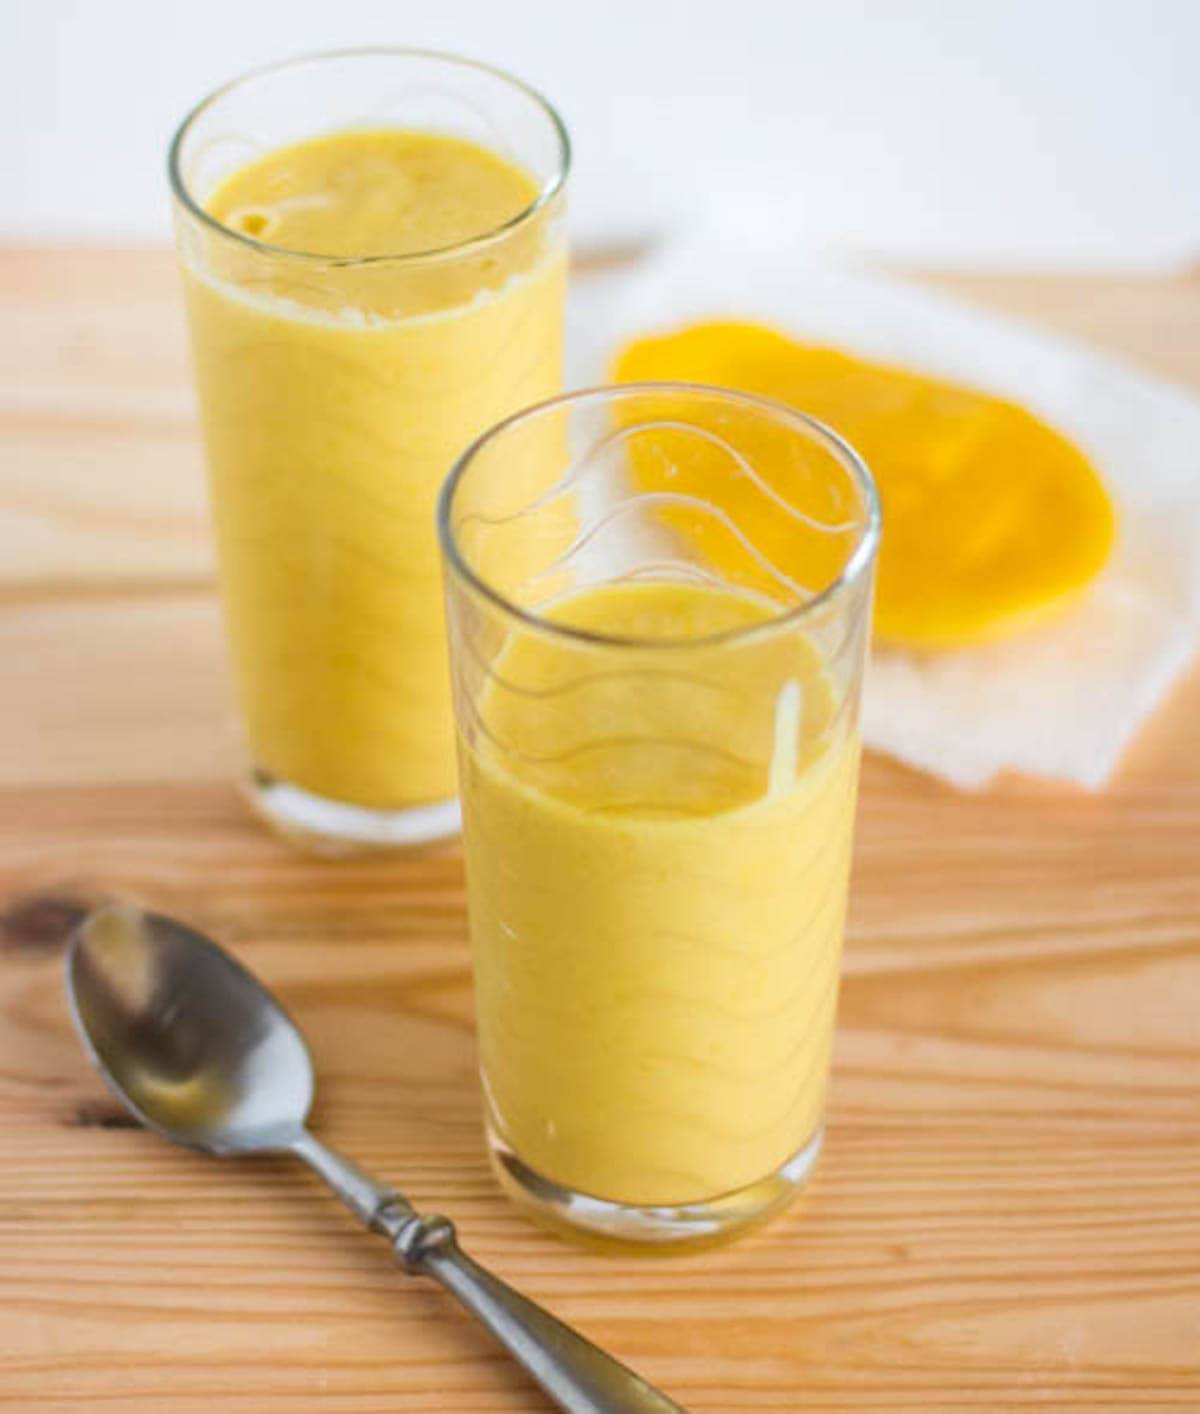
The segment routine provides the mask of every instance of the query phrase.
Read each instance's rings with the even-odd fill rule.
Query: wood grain
[[[1200,673],[1178,692],[1135,748],[1114,789],[1095,798],[1012,782],[984,797],[962,797],[880,758],[866,761],[828,1150],[803,1208],[725,1251],[665,1260],[584,1253],[530,1227],[500,1197],[482,1159],[459,852],[331,864],[295,856],[258,828],[239,803],[177,300],[169,258],[158,252],[10,251],[0,259],[0,888],[0,1405],[66,1411],[538,1410],[539,1396],[437,1292],[402,1277],[305,1174],[268,1162],[206,1162],[127,1127],[84,1063],[63,1011],[60,942],[71,899],[125,892],[188,916],[220,936],[278,989],[308,1031],[320,1066],[319,1131],[425,1203],[452,1213],[476,1254],[698,1410],[1147,1410],[1200,1408]],[[955,276],[939,286],[1086,337],[1200,387],[1200,280],[1048,280]]]

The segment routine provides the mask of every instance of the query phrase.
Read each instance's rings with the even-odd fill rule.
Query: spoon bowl
[[[76,1024],[96,1066],[112,1088],[143,1123],[172,1141],[220,1155],[288,1150],[302,1132],[312,1103],[315,1083],[311,1058],[301,1033],[268,991],[230,956],[205,936],[166,915],[140,912],[126,905],[109,905],[87,917],[74,934],[67,956],[68,993]]]

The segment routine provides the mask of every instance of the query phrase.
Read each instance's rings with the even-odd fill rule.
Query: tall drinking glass
[[[544,99],[511,76],[460,58],[406,50],[366,50],[309,57],[249,74],[215,93],[189,115],[173,141],[169,163],[206,453],[225,615],[248,750],[250,797],[280,830],[321,848],[417,842],[456,830],[454,744],[434,506],[446,470],[471,439],[500,417],[560,389],[565,271],[564,188],[570,150],[561,121]]]
[[[773,1211],[805,1181],[819,1149],[835,1015],[859,756],[858,698],[868,636],[879,511],[872,480],[856,453],[825,427],[784,406],[727,391],[682,384],[641,384],[571,394],[516,415],[483,436],[461,457],[442,492],[439,515],[447,588],[481,1068],[491,1155],[504,1186],[541,1214],[618,1238],[666,1241],[715,1236]]]

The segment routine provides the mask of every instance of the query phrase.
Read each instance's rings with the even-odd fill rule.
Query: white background
[[[509,67],[542,88],[563,111],[576,142],[573,211],[577,238],[620,240],[715,217],[783,220],[814,243],[898,261],[1039,268],[1172,266],[1200,261],[1200,0],[602,0],[21,0],[0,0],[0,240],[166,240],[168,229],[162,155],[176,119],[204,92],[246,67],[315,48],[381,42],[450,48]]]

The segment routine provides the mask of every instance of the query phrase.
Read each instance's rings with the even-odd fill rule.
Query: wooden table
[[[879,758],[866,763],[827,1156],[803,1206],[764,1231],[722,1252],[666,1260],[585,1254],[528,1226],[499,1195],[482,1157],[460,857],[455,849],[406,858],[323,864],[293,854],[247,818],[231,784],[233,754],[177,292],[169,258],[157,252],[14,252],[0,255],[0,999],[0,1404],[41,1410],[232,1411],[535,1410],[535,1391],[434,1288],[405,1279],[304,1173],[264,1161],[218,1165],[130,1128],[85,1064],[63,1009],[60,917],[44,899],[127,892],[210,928],[277,989],[308,1031],[322,1072],[318,1130],[377,1171],[456,1217],[470,1250],[698,1410],[1197,1409],[1200,1387],[1200,674],[1178,692],[1134,749],[1114,789],[1097,797],[1016,784],[965,797]],[[1200,385],[1200,282],[957,278],[939,286],[1093,339],[1179,380]]]

